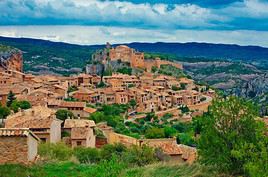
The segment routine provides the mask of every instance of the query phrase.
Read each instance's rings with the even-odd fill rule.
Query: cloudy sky
[[[0,0],[0,36],[41,38],[56,41],[61,41],[80,44],[100,44],[109,41],[113,43],[128,42],[155,42],[159,41],[174,42],[193,42],[234,43],[244,45],[258,45],[268,47],[268,0],[162,0],[153,0],[149,1],[141,0],[118,0],[114,1],[100,0]]]

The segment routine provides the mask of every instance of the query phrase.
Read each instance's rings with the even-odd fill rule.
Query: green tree
[[[69,94],[70,93],[78,90],[79,89],[75,86],[72,86],[68,87],[67,93]]]
[[[165,134],[164,129],[160,128],[152,127],[154,128],[147,129],[145,135],[146,138],[151,139],[164,138],[165,136]]]
[[[186,83],[181,83],[180,85],[180,89],[183,90],[185,90],[187,85]]]
[[[186,113],[190,111],[190,110],[187,105],[183,105],[185,106],[181,106],[180,109],[182,113]]]
[[[165,138],[171,138],[175,136],[177,132],[176,129],[175,129],[171,127],[166,126],[164,129]]]
[[[127,163],[127,164],[135,166],[135,165],[142,166],[152,163],[156,161],[157,161],[154,150],[152,148],[145,145],[140,146],[142,147],[137,146],[133,146],[128,149],[128,150],[124,152],[122,156],[123,160],[123,162]]]
[[[31,102],[29,102],[25,100],[21,101],[18,101],[18,104],[20,108],[26,110],[26,109],[30,109],[32,107],[30,103]]]
[[[90,120],[94,120],[95,123],[98,123],[106,120],[105,117],[104,113],[102,112],[95,112],[91,114],[89,118]]]
[[[134,110],[137,104],[137,102],[133,99],[132,98],[129,102],[129,104],[133,110]]]
[[[243,158],[242,153],[245,145],[254,145],[259,143],[258,135],[264,134],[264,131],[259,128],[259,124],[255,119],[258,113],[258,109],[251,102],[235,97],[226,97],[228,98],[215,100],[206,115],[205,114],[203,127],[201,132],[201,136],[198,143],[200,158],[201,162],[208,164],[213,165],[222,171],[232,174],[244,174],[245,165],[250,161],[250,158]]]
[[[174,91],[177,91],[181,89],[175,85],[174,86],[173,84],[171,89]]]
[[[10,109],[6,107],[2,107],[0,103],[0,119],[2,120],[1,124],[3,124],[3,119],[7,119],[6,118],[10,113]]]
[[[7,98],[7,104],[6,102],[7,107],[10,107],[14,100],[15,102],[16,99],[15,94],[11,91],[10,91]]]
[[[70,118],[74,117],[73,113],[71,111],[62,109],[58,109],[60,110],[57,110],[56,114],[56,118],[64,121],[68,118]]]

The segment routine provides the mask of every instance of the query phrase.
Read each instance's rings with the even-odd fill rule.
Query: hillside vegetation
[[[112,161],[113,162],[103,162],[103,164],[96,165],[84,164],[79,164],[72,162],[57,162],[44,164],[40,164],[30,167],[25,166],[21,165],[0,165],[0,177],[38,177],[101,177],[202,177],[225,177],[219,174],[218,173],[199,164],[187,165],[179,165],[167,163],[158,163],[141,167],[126,168],[122,164],[118,164]]]

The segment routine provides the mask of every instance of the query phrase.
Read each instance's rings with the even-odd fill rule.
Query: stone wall
[[[20,163],[27,164],[28,162],[28,150],[27,137],[13,137],[15,136],[8,137],[4,136],[6,137],[0,137],[0,164],[9,163]]]

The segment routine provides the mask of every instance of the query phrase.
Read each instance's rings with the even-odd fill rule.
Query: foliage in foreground
[[[252,103],[236,97],[228,97],[228,98],[215,101],[207,114],[203,116],[203,126],[201,131],[201,135],[198,146],[199,148],[200,159],[203,163],[215,166],[219,170],[234,175],[244,175],[257,177],[268,176],[268,137],[264,135],[267,130],[261,122],[254,119],[257,117],[258,110]]]
[[[114,158],[110,160],[105,160],[98,164],[79,164],[72,162],[67,161],[61,162],[55,162],[40,164],[35,165],[28,167],[22,165],[14,164],[0,165],[0,177],[51,177],[102,177],[225,177],[222,175],[220,175],[211,169],[204,166],[198,164],[194,164],[190,166],[185,164],[182,165],[166,163],[158,163],[145,166],[141,167],[128,167],[123,163]]]

